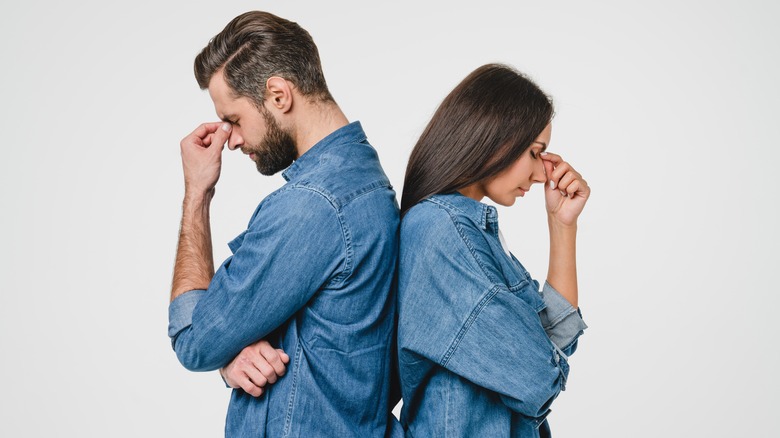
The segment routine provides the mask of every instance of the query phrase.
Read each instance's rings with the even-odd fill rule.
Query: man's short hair
[[[201,89],[207,89],[209,82],[215,73],[224,67],[224,77],[226,82],[238,97],[246,97],[253,101],[256,106],[261,107],[265,97],[266,81],[273,76],[278,76],[292,83],[302,95],[315,101],[333,101],[325,81],[317,47],[307,31],[295,23],[263,11],[250,11],[235,18],[218,34],[214,37],[195,59],[194,68],[196,78]]]

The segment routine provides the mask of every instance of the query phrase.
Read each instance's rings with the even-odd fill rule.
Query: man
[[[208,89],[221,122],[203,124],[180,142],[185,180],[183,211],[169,311],[169,334],[179,361],[190,370],[203,371],[220,369],[233,390],[226,421],[226,436],[382,437],[399,427],[389,412],[390,370],[396,301],[391,290],[397,252],[398,210],[394,193],[358,121],[350,124],[327,90],[316,46],[307,32],[295,23],[264,12],[248,12],[236,18],[208,43],[195,60],[195,74],[201,89]],[[208,210],[220,172],[222,150],[226,141],[230,150],[240,149],[253,160],[262,174],[271,175],[282,170],[287,183],[260,202],[245,231],[228,244],[233,254],[214,273]]]

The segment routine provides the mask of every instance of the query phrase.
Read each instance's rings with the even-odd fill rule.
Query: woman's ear
[[[288,113],[292,107],[293,99],[292,89],[289,82],[282,78],[277,76],[271,76],[266,83],[267,102],[282,113]]]

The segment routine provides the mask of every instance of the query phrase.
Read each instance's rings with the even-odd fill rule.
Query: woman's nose
[[[532,175],[533,182],[545,183],[547,181],[547,177],[544,162],[540,157],[534,167],[534,171]]]

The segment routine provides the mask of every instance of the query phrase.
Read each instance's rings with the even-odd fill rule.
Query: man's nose
[[[243,139],[240,135],[235,132],[235,127],[228,140],[228,147],[230,150],[234,150],[240,148],[243,144]]]

